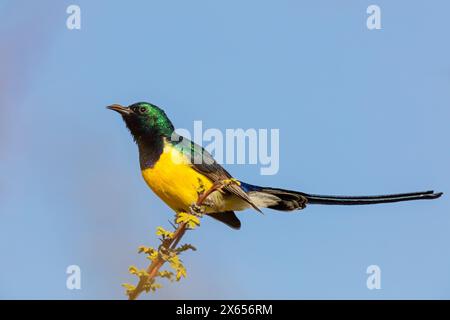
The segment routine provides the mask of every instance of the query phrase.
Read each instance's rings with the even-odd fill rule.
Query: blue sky
[[[104,1],[0,1],[0,158],[0,298],[124,299],[121,283],[136,281],[126,272],[129,265],[145,266],[146,260],[135,251],[140,244],[155,245],[154,229],[160,225],[168,227],[173,214],[146,186],[139,173],[136,148],[119,117],[103,107],[112,103],[130,104],[137,101],[150,101],[164,108],[177,127],[192,128],[194,120],[202,120],[204,128],[280,128],[280,170],[276,176],[261,176],[256,165],[226,165],[232,175],[251,183],[325,194],[372,194],[405,192],[432,189],[447,193],[440,200],[358,207],[311,206],[293,214],[266,210],[263,216],[249,210],[238,214],[244,226],[237,232],[209,219],[185,238],[199,249],[184,257],[189,277],[145,298],[339,299],[450,298],[450,214],[449,191],[450,45],[448,41],[448,1],[412,4],[408,1],[349,1],[343,4],[332,1],[135,1],[131,3]],[[366,6],[375,3],[381,7],[382,30],[369,31],[366,27]],[[82,290],[66,290],[66,268],[73,263],[82,269]],[[365,269],[374,263],[382,268],[381,290],[367,290]],[[66,7],[77,3],[81,9],[81,30],[66,29]]]

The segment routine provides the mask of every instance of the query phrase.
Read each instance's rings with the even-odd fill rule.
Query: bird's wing
[[[232,176],[219,164],[215,160],[210,153],[209,153],[202,147],[186,138],[177,135],[173,141],[174,146],[184,154],[188,158],[193,169],[204,175],[213,182],[218,182],[232,178]],[[224,190],[233,194],[250,204],[255,209],[260,212],[260,210],[243,189],[238,184],[229,184],[224,186]]]

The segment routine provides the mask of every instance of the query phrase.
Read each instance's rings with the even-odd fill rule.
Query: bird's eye
[[[145,113],[146,112],[146,108],[142,107],[140,109],[140,113]]]

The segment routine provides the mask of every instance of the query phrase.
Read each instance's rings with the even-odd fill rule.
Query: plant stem
[[[137,299],[140,294],[144,291],[147,284],[152,282],[158,274],[159,270],[164,264],[166,262],[159,252],[157,258],[151,263],[147,269],[148,276],[140,278],[138,284],[134,290],[129,294],[129,300],[133,300]],[[185,233],[187,229],[187,224],[182,221],[174,232],[172,237],[163,241],[158,251],[164,250],[165,251],[170,252],[171,250],[175,250],[179,242]],[[197,206],[201,207],[206,199],[210,194],[214,192],[219,191],[224,187],[224,183],[235,183],[232,181],[224,181],[215,182],[207,191],[200,194],[196,202]]]
[[[150,282],[156,277],[158,273],[160,268],[164,265],[165,261],[159,253],[157,258],[153,261],[147,269],[148,277],[142,278],[140,279],[138,284],[136,288],[129,296],[129,300],[133,300],[137,299],[140,294],[145,290],[145,285]],[[181,223],[175,231],[173,237],[162,244],[162,247],[167,250],[175,249],[181,239],[185,233],[186,229],[186,223]]]

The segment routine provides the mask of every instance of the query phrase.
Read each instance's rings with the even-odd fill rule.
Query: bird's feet
[[[216,183],[220,186],[220,190],[224,187],[229,185],[233,185],[234,184],[240,186],[241,184],[242,183],[238,180],[234,178],[230,178],[228,179],[222,180]]]
[[[189,213],[190,213],[197,216],[202,216],[205,212],[205,208],[201,205],[199,205],[195,203],[194,203],[189,206]]]
[[[205,215],[206,207],[213,207],[214,203],[210,200],[206,199],[210,194],[216,191],[223,193],[223,188],[229,185],[235,184],[240,186],[240,181],[234,178],[226,179],[214,183],[212,187],[205,191],[203,185],[201,184],[197,194],[199,194],[198,199],[196,203],[190,205],[189,210],[190,213],[199,216]]]
[[[230,179],[226,179],[216,182],[207,190],[206,191],[202,190],[202,192],[198,192],[199,195],[197,201],[195,205],[190,205],[192,206],[194,211],[198,211],[198,206],[202,206],[204,205],[208,206],[208,203],[207,197],[212,193],[218,191],[222,193],[224,193],[223,188],[229,185],[236,184],[236,185],[240,185],[240,183],[237,179],[231,178]]]

